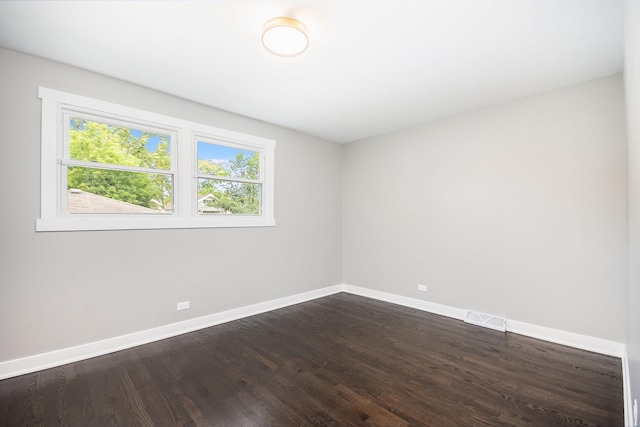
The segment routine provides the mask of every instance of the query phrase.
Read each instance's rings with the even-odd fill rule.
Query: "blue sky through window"
[[[254,152],[246,150],[207,143],[206,142],[198,141],[197,146],[198,160],[205,160],[211,163],[225,163],[236,158],[237,153],[242,153],[245,158],[253,156]]]
[[[151,134],[146,143],[146,147],[149,152],[154,152],[158,150],[158,145],[162,140],[161,135],[157,134]],[[130,129],[131,133],[134,137],[138,138],[142,137],[144,132],[140,130],[136,129]]]

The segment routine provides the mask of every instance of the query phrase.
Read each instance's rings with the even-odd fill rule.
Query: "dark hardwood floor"
[[[384,426],[539,426],[624,425],[621,360],[508,333],[496,332],[420,311],[343,293],[119,352],[31,374],[0,381],[0,424],[4,426],[41,425],[91,426],[95,425],[148,426],[346,426],[355,425]]]

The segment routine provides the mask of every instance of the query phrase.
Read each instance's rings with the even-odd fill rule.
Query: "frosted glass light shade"
[[[262,38],[262,42],[266,49],[272,53],[281,56],[295,56],[301,54],[307,49],[309,43],[308,38],[307,31],[303,24],[296,20],[291,18],[279,17],[271,20],[266,23],[263,29]]]

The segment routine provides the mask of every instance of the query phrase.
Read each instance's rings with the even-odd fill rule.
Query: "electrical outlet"
[[[418,284],[418,290],[420,291],[427,292],[427,285],[422,284]]]
[[[178,311],[181,310],[189,309],[190,307],[190,302],[188,301],[184,301],[186,302],[181,302],[177,303],[177,309]]]
[[[634,426],[638,427],[638,410],[637,399],[634,399],[633,406],[633,420]]]

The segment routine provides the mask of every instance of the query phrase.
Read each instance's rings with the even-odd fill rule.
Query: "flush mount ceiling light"
[[[304,52],[308,46],[308,36],[306,28],[302,23],[292,18],[280,17],[269,20],[265,25],[262,34],[262,42],[267,50],[276,55],[289,57],[298,55]]]

